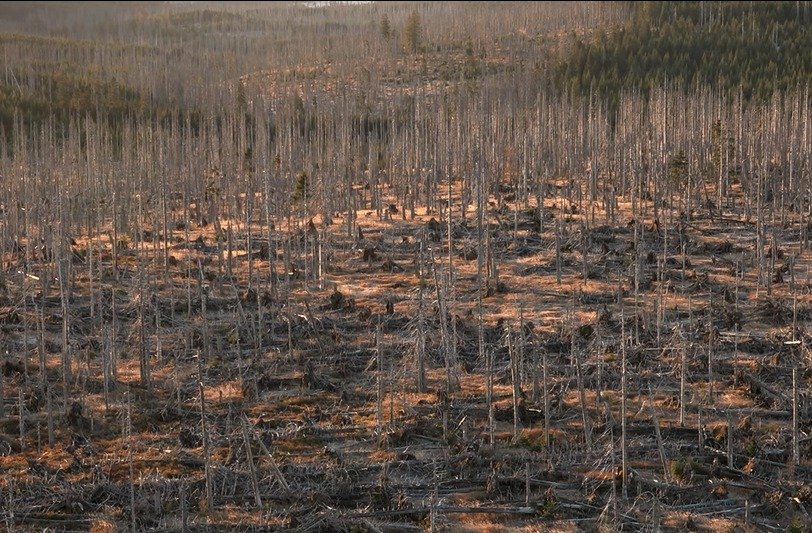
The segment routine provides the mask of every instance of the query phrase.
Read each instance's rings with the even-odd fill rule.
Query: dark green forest
[[[570,45],[556,67],[557,89],[586,95],[592,91],[616,104],[621,91],[650,91],[653,87],[666,84],[687,88],[709,85],[727,92],[740,92],[745,99],[767,100],[776,92],[808,86],[812,80],[812,9],[807,2],[630,2],[631,17],[622,27],[602,29],[587,37],[572,36]]]

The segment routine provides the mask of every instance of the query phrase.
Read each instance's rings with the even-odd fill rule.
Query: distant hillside
[[[504,2],[439,3],[435,2],[376,2],[306,8],[299,2],[260,3],[256,2],[6,2],[0,9],[0,128],[8,132],[16,121],[37,125],[52,119],[58,125],[88,117],[116,124],[125,119],[163,119],[170,116],[224,115],[230,113],[241,89],[244,102],[263,102],[270,108],[278,108],[271,100],[307,90],[314,94],[349,90],[357,101],[379,112],[416,87],[429,96],[463,85],[468,93],[500,99],[508,89],[533,102],[539,94],[591,95],[616,110],[623,91],[646,92],[667,82],[683,86],[689,92],[699,86],[743,93],[745,99],[767,100],[774,92],[809,86],[812,76],[812,2]]]
[[[0,10],[0,31],[43,33],[50,33],[63,30],[80,31],[97,24],[99,20],[109,19],[126,15],[144,12],[160,11],[164,9],[165,2],[154,1],[124,2],[103,2],[81,1],[74,2],[56,1],[35,2],[25,1],[2,2]]]
[[[812,2],[631,2],[632,16],[626,25],[616,30],[599,31],[585,38],[572,36],[571,45],[560,59],[556,71],[556,79],[561,87],[575,93],[586,94],[591,90],[615,103],[619,92],[625,89],[639,89],[644,91],[665,81],[678,81],[690,87],[699,84],[712,84],[724,89],[742,89],[745,98],[768,98],[776,89],[785,90],[812,82]]]

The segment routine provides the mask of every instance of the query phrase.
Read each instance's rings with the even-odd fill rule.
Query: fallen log
[[[756,395],[763,395],[773,400],[779,407],[786,408],[791,405],[789,398],[785,395],[775,390],[751,373],[740,367],[735,370],[735,377],[743,381],[749,385],[751,394]]]

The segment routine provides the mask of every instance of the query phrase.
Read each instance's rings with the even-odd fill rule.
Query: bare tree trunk
[[[519,397],[521,393],[520,388],[518,366],[519,366],[518,357],[513,345],[511,328],[507,328],[507,339],[510,363],[512,390],[513,424],[514,441],[518,439],[520,422],[519,417]]]
[[[548,388],[548,370],[547,357],[546,350],[542,352],[542,386],[544,410],[544,438],[545,446],[549,451],[550,441],[550,410]]]
[[[707,360],[708,367],[708,400],[712,405],[714,401],[713,376],[713,352],[714,332],[713,321],[712,323],[713,315],[712,292],[709,292],[709,302],[708,325],[708,362]]]
[[[63,390],[63,401],[67,402],[69,396],[68,394],[69,384],[71,380],[71,348],[69,340],[69,316],[68,305],[67,284],[65,280],[67,273],[67,269],[63,266],[63,261],[60,257],[59,264],[59,279],[60,293],[61,309],[63,317],[62,324],[62,341],[63,345],[62,364]]]
[[[576,372],[581,411],[582,425],[584,436],[584,441],[588,449],[592,448],[591,427],[590,420],[588,415],[581,363],[580,352],[576,349],[574,354],[575,360]]]
[[[798,406],[799,402],[798,385],[798,370],[797,366],[793,366],[792,373],[792,425],[793,445],[793,467],[797,467],[800,463],[800,446],[799,425]]]
[[[205,490],[207,509],[212,511],[213,507],[213,484],[211,466],[210,446],[208,430],[208,426],[206,422],[205,396],[203,380],[203,364],[201,360],[199,351],[197,355],[198,367],[198,390],[200,397],[200,414],[201,428],[204,452],[205,484]]]
[[[487,368],[486,372],[487,378],[486,399],[486,403],[488,415],[488,420],[489,444],[494,445],[495,419],[495,411],[493,399],[494,386],[494,357],[493,350],[489,349],[488,352],[488,359],[486,364]]]
[[[425,278],[424,275],[424,240],[421,238],[418,260],[419,279],[418,292],[417,340],[416,352],[417,366],[417,384],[418,392],[422,393],[426,391],[426,372],[425,368],[426,346],[426,323],[424,297]]]
[[[440,313],[440,321],[441,341],[443,346],[444,358],[446,370],[446,389],[448,394],[458,389],[458,379],[456,375],[456,355],[453,351],[453,343],[448,330],[448,313],[446,300],[447,290],[442,290],[436,264],[432,253],[430,251],[430,260],[434,268],[434,277],[436,294]]]
[[[135,480],[133,459],[134,441],[132,433],[132,404],[131,391],[128,386],[127,393],[127,416],[126,433],[129,446],[128,447],[129,484],[130,510],[130,525],[131,533],[137,532],[137,525],[135,503]]]
[[[247,459],[249,467],[249,471],[252,487],[254,494],[255,503],[258,509],[262,509],[262,502],[258,482],[256,467],[254,463],[253,455],[248,430],[244,416],[240,417],[242,433],[245,446]]]
[[[680,400],[679,423],[680,427],[684,427],[685,421],[685,406],[686,396],[685,392],[687,364],[687,341],[684,337],[683,332],[681,327],[680,332],[681,347],[680,350],[681,354],[680,373]]]
[[[662,437],[659,419],[657,415],[657,410],[651,390],[650,383],[648,388],[649,396],[649,404],[652,416],[652,421],[654,426],[659,455],[663,472],[664,479],[667,483],[670,477],[669,475],[668,462]]]
[[[556,232],[555,236],[556,240],[556,281],[559,286],[561,285],[562,270],[561,241],[561,227],[560,218],[556,218]]]
[[[621,309],[621,337],[620,341],[621,347],[621,446],[622,490],[624,500],[628,500],[628,496],[627,433],[627,379],[626,358],[625,315]]]
[[[726,440],[727,456],[727,466],[730,468],[734,468],[734,456],[733,452],[734,448],[734,428],[733,419],[732,415],[728,413],[727,420],[727,436]]]
[[[376,431],[379,442],[382,442],[383,428],[383,397],[384,393],[383,378],[383,366],[381,344],[381,328],[380,323],[376,326],[375,339],[376,361],[377,368],[376,375],[376,388],[377,392],[376,397]]]

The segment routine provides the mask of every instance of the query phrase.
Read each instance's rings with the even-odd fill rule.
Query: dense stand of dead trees
[[[17,291],[4,296],[23,305],[25,336],[35,331],[41,390],[48,404],[48,442],[53,443],[52,399],[54,386],[61,385],[63,408],[76,424],[84,424],[82,379],[92,372],[72,331],[84,327],[101,340],[104,405],[116,383],[124,334],[144,388],[152,385],[151,364],[162,357],[161,336],[167,317],[154,309],[158,290],[170,284],[170,268],[185,271],[185,302],[170,302],[170,324],[176,309],[199,317],[199,340],[190,329],[185,345],[198,365],[199,418],[205,457],[205,496],[211,508],[214,497],[203,368],[218,357],[210,331],[216,315],[211,286],[235,293],[240,366],[243,348],[258,357],[267,346],[266,302],[275,301],[290,309],[294,284],[315,291],[326,289],[327,258],[335,247],[328,225],[341,218],[349,238],[367,263],[380,259],[359,225],[359,211],[369,211],[383,221],[397,216],[412,219],[421,207],[433,219],[413,237],[419,282],[413,348],[404,358],[415,390],[426,393],[431,348],[436,348],[445,376],[439,395],[444,439],[450,434],[451,400],[463,371],[459,362],[456,269],[463,242],[454,233],[462,224],[475,230],[477,370],[481,372],[486,393],[485,418],[490,445],[495,443],[496,418],[513,421],[513,440],[520,440],[522,427],[543,420],[545,446],[551,446],[550,429],[562,402],[551,390],[554,383],[577,388],[583,443],[590,449],[604,430],[608,437],[613,489],[627,499],[631,487],[628,445],[634,428],[627,418],[630,389],[652,390],[629,371],[629,360],[641,343],[641,315],[654,308],[657,353],[679,353],[679,426],[686,424],[687,382],[696,380],[693,351],[706,350],[707,407],[696,407],[699,449],[707,443],[701,419],[713,415],[719,365],[712,289],[702,316],[689,298],[689,318],[670,337],[663,280],[667,261],[687,280],[686,250],[697,219],[755,227],[753,247],[741,251],[735,274],[757,271],[758,290],[767,293],[787,275],[796,294],[795,270],[779,263],[808,252],[812,185],[810,93],[807,88],[775,97],[769,105],[756,105],[706,89],[688,91],[666,85],[648,95],[624,94],[615,118],[598,102],[560,97],[517,76],[509,90],[495,82],[438,89],[415,84],[364,102],[366,86],[331,92],[297,82],[270,96],[257,93],[250,103],[231,100],[220,115],[205,115],[201,123],[130,121],[116,127],[79,116],[63,131],[51,124],[28,128],[20,119],[0,155],[2,221],[0,252]],[[530,219],[532,232],[554,236],[556,283],[561,286],[567,253],[581,252],[581,278],[590,279],[590,248],[608,227],[629,227],[633,257],[626,272],[617,273],[619,317],[620,340],[613,345],[620,364],[590,361],[578,339],[593,335],[576,321],[576,294],[560,328],[569,362],[553,362],[545,350],[535,350],[523,309],[518,324],[506,324],[497,337],[486,341],[487,317],[482,300],[503,289],[494,243],[511,239],[518,246],[519,223]],[[393,427],[396,361],[385,345],[379,321],[374,336],[376,431],[380,437]],[[793,392],[776,391],[751,373],[740,374],[750,387],[792,412],[792,465],[800,465],[798,354],[780,369]],[[45,309],[59,308],[62,358],[59,379],[49,381],[45,366]],[[303,369],[303,387],[319,383],[307,361],[295,359],[293,314],[288,313],[286,326],[288,361]],[[240,251],[267,262],[257,269],[251,260],[245,285],[235,283],[234,260]],[[89,317],[77,317],[77,278],[86,271]],[[670,477],[656,406],[650,407],[664,479]],[[509,414],[498,410],[496,386],[505,374],[511,385]],[[353,310],[355,301],[336,289],[329,297],[328,310]],[[133,291],[134,308],[120,309],[111,279]],[[0,380],[0,418],[6,405],[19,402],[19,433],[25,434],[23,399],[7,398]],[[798,250],[787,250],[776,230],[785,226],[798,230]],[[611,378],[620,392],[619,412],[600,394]],[[263,504],[249,443],[248,454],[254,503]],[[727,417],[727,466],[736,466],[730,412]],[[242,417],[238,428],[246,444],[254,438],[253,429]],[[530,413],[525,395],[530,387],[543,412]],[[619,219],[620,200],[631,201],[630,220]],[[530,501],[530,462],[524,463],[526,499]],[[129,392],[125,435],[132,440]],[[213,230],[191,240],[191,228]],[[119,328],[121,313],[129,314],[128,328]],[[256,313],[245,312],[241,305],[257,302]],[[170,251],[187,251],[182,265]],[[314,320],[309,306],[303,312],[311,329]],[[460,192],[460,204],[452,202],[452,186]],[[320,355],[330,357],[329,348],[317,344]],[[387,301],[386,314],[395,315],[395,304]],[[797,326],[796,309],[785,320]],[[738,307],[738,286],[729,298]],[[594,402],[586,396],[593,379]],[[708,338],[693,336],[703,326]],[[504,346],[508,361],[495,352]],[[277,468],[278,484],[288,489]],[[657,281],[656,295],[646,290]]]
[[[654,91],[650,97],[626,95],[612,124],[599,104],[558,98],[520,87],[510,97],[497,87],[484,87],[476,94],[457,86],[444,95],[421,92],[404,93],[382,103],[380,128],[360,132],[352,126],[361,111],[347,99],[331,103],[315,92],[312,104],[289,98],[256,101],[248,113],[239,107],[222,120],[212,117],[196,132],[186,123],[125,123],[118,134],[91,119],[75,120],[64,133],[47,126],[27,129],[20,122],[0,160],[5,185],[0,196],[6,215],[0,241],[14,262],[6,265],[42,282],[42,299],[54,289],[46,280],[54,277],[62,306],[64,399],[74,366],[69,303],[77,269],[88,268],[94,328],[116,323],[115,297],[109,313],[98,304],[92,280],[122,276],[121,256],[135,253],[139,309],[138,340],[142,382],[150,382],[148,334],[161,328],[159,313],[152,324],[147,321],[149,298],[161,279],[147,279],[148,263],[168,274],[171,230],[213,223],[215,242],[196,245],[216,249],[218,279],[230,278],[235,242],[263,244],[247,252],[268,260],[269,271],[249,271],[248,293],[257,294],[299,274],[291,266],[295,257],[307,281],[322,287],[328,238],[312,223],[315,215],[329,225],[336,214],[344,215],[348,234],[364,237],[355,223],[358,209],[374,209],[381,219],[395,214],[383,198],[389,195],[401,201],[403,217],[413,217],[415,207],[422,205],[445,221],[429,224],[427,236],[446,234],[447,267],[438,253],[428,251],[437,296],[442,317],[454,316],[454,216],[466,224],[471,208],[476,212],[478,277],[483,295],[500,287],[497,263],[490,250],[491,226],[482,223],[488,210],[499,224],[510,225],[499,213],[505,200],[515,203],[513,230],[520,210],[536,210],[540,232],[545,222],[544,199],[555,193],[561,213],[585,213],[578,227],[559,217],[555,222],[556,273],[560,284],[563,241],[578,230],[584,237],[601,224],[617,225],[614,205],[620,197],[631,198],[635,250],[646,233],[664,234],[662,249],[637,255],[632,275],[635,310],[642,305],[639,294],[650,281],[641,278],[644,259],[662,265],[667,256],[669,230],[676,227],[683,250],[685,229],[696,216],[756,226],[757,242],[742,260],[758,271],[759,287],[768,292],[784,270],[776,270],[780,244],[766,229],[785,223],[787,213],[797,212],[800,253],[808,247],[810,196],[810,96],[807,89],[775,97],[771,105],[749,105],[736,98],[728,103],[708,89],[690,94],[670,87]],[[443,319],[441,330],[450,388],[454,387],[456,368],[454,337]],[[111,241],[112,273],[101,270],[100,255],[105,240]],[[457,216],[449,203],[454,181],[462,193]],[[589,276],[587,237],[582,238],[584,280]],[[195,269],[205,314],[203,267]],[[708,338],[708,375],[713,377],[713,338]],[[417,340],[418,368],[424,368],[424,341]],[[110,342],[109,370],[115,373],[116,343]],[[79,247],[71,235],[86,235],[89,242]],[[445,201],[438,195],[441,182],[449,188]],[[280,250],[285,259],[280,273],[275,262]],[[633,324],[630,335],[639,340],[639,323]],[[495,198],[495,209],[486,208],[485,198]],[[283,234],[273,228],[284,223],[289,231]]]
[[[402,217],[411,217],[419,204],[436,213],[446,209],[436,190],[440,183],[458,182],[464,195],[459,217],[468,220],[476,189],[482,188],[500,204],[504,197],[518,203],[520,209],[538,209],[539,230],[546,220],[540,200],[556,189],[571,200],[560,208],[587,215],[582,230],[617,221],[597,219],[596,205],[610,218],[618,196],[632,198],[635,232],[662,231],[688,223],[698,214],[756,224],[758,239],[754,258],[765,290],[769,290],[778,258],[767,254],[775,236],[766,234],[767,221],[784,223],[789,212],[798,212],[800,241],[808,243],[810,103],[808,90],[776,97],[771,105],[748,105],[734,98],[731,104],[709,91],[690,94],[665,88],[646,98],[630,95],[622,100],[616,123],[611,125],[600,106],[541,95],[520,88],[518,97],[485,88],[477,95],[458,87],[449,94],[404,94],[381,104],[383,130],[354,131],[351,124],[363,112],[347,101],[304,105],[311,131],[301,132],[295,111],[285,111],[286,100],[256,103],[248,121],[242,112],[206,122],[196,133],[186,124],[126,123],[117,135],[90,120],[77,121],[61,134],[49,127],[16,130],[0,162],[5,181],[1,199],[7,214],[2,230],[5,251],[24,244],[27,254],[42,253],[60,260],[62,270],[84,250],[69,249],[71,234],[88,234],[98,241],[112,224],[112,239],[139,248],[146,240],[160,242],[149,256],[166,270],[171,243],[161,236],[194,219],[215,224],[217,247],[227,247],[227,240],[264,239],[269,253],[275,219],[299,226],[316,215],[329,224],[335,213],[345,214],[348,234],[354,233],[355,211],[366,207],[391,217],[383,202],[383,190],[403,203]],[[306,252],[318,255],[317,240],[310,240]],[[220,226],[222,219],[236,221],[228,232]],[[636,221],[655,220],[652,230]]]

